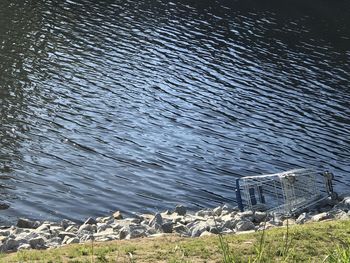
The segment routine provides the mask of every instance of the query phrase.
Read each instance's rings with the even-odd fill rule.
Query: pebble
[[[152,215],[146,214],[124,219],[120,211],[114,212],[112,216],[95,218],[90,217],[82,224],[78,224],[69,220],[63,220],[59,223],[55,222],[43,222],[35,221],[23,218],[18,219],[17,225],[6,228],[0,226],[0,252],[6,252],[30,249],[42,249],[56,247],[71,244],[88,242],[92,240],[99,242],[122,239],[130,239],[144,237],[154,237],[175,234],[185,237],[195,237],[222,234],[238,234],[250,232],[287,225],[286,219],[265,212],[255,211],[249,211],[239,212],[237,208],[233,208],[227,205],[220,206],[213,209],[207,209],[198,211],[194,214],[188,213],[187,208],[181,204],[175,207],[172,213],[168,211]],[[315,221],[320,221],[332,219],[350,219],[350,196],[345,196],[332,206],[328,201],[321,208],[312,210],[314,212],[305,212],[288,219],[288,224],[302,224]]]

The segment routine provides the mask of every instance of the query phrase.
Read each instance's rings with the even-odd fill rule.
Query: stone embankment
[[[257,231],[274,227],[285,226],[287,223],[287,219],[276,215],[257,211],[251,211],[239,212],[238,209],[225,205],[212,209],[200,210],[193,214],[187,213],[187,209],[183,206],[179,204],[172,212],[168,211],[154,215],[148,214],[139,215],[132,218],[123,218],[122,214],[118,211],[111,216],[95,218],[88,218],[82,225],[68,220],[64,220],[60,222],[42,222],[25,219],[19,219],[16,226],[0,229],[0,252],[6,252],[27,249],[42,249],[51,248],[74,243],[82,243],[92,241],[98,242],[145,237],[154,237],[172,233],[187,237],[196,237],[217,234],[244,233],[248,231]],[[331,200],[318,207],[308,212],[304,212],[292,218],[288,218],[288,224],[303,224],[307,222],[312,222],[325,220],[350,219],[350,196],[341,198],[341,201],[335,202]]]

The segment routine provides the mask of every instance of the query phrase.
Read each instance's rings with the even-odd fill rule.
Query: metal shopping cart
[[[247,210],[259,210],[273,212],[286,215],[291,215],[301,210],[308,208],[325,199],[335,196],[332,181],[334,177],[332,173],[328,172],[324,172],[312,169],[296,169],[280,173],[264,175],[243,177],[236,180],[236,197],[239,209],[242,211]]]

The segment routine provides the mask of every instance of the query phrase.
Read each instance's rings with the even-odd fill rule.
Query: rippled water
[[[235,203],[233,188],[235,178],[246,175],[275,172],[298,167],[318,167],[332,170],[337,177],[337,190],[350,189],[350,16],[350,4],[346,1],[215,1],[94,1],[90,0],[52,1],[0,1],[0,184],[1,202],[11,206],[0,212],[0,221],[10,221],[19,216],[53,220],[63,218],[79,219],[105,214],[116,209],[131,213],[162,210],[181,202],[192,208],[214,206],[222,202]]]

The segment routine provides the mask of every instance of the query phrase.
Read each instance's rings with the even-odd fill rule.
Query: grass
[[[231,263],[248,262],[252,263],[269,262],[316,262],[339,263],[350,262],[350,220],[344,221],[331,221],[319,223],[312,223],[299,226],[291,226],[253,233],[237,235],[211,236],[196,238],[183,238],[173,235],[156,238],[145,238],[98,243],[98,242],[65,246],[57,249],[19,251],[21,252],[0,255],[0,262],[98,262],[170,262],[174,263],[193,262],[220,262]]]

